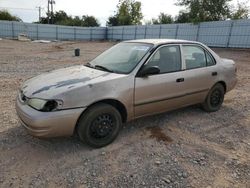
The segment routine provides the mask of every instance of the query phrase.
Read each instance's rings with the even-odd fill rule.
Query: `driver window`
[[[181,69],[181,58],[180,47],[177,45],[173,46],[168,46],[162,47],[156,51],[149,61],[148,62],[146,66],[158,66],[160,70],[160,73],[166,73],[180,71]]]

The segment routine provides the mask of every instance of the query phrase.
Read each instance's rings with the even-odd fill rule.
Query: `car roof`
[[[180,43],[185,43],[200,44],[199,42],[186,40],[170,39],[139,39],[137,40],[133,40],[123,41],[125,42],[129,42],[133,43],[131,42],[142,43],[148,43],[156,45],[165,44]]]

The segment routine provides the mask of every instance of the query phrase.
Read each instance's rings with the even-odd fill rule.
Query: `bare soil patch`
[[[240,49],[223,49],[219,48],[213,49],[222,57],[234,59],[238,67],[238,84],[234,90],[226,94],[224,104],[220,111],[213,113],[206,113],[197,106],[190,107],[137,120],[126,124],[115,142],[105,148],[97,149],[90,148],[83,144],[76,137],[40,140],[29,135],[19,122],[15,112],[15,100],[19,87],[26,79],[54,69],[87,63],[100,53],[114,44],[109,42],[61,42],[44,44],[3,40],[0,43],[0,187],[116,187],[216,187],[233,187],[246,188],[250,187],[250,50]],[[81,48],[81,57],[74,57],[74,48]]]

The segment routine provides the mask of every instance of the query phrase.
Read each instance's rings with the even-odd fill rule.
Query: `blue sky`
[[[66,11],[70,15],[77,16],[85,15],[87,14],[96,16],[102,25],[105,25],[107,18],[114,13],[119,0],[60,0],[55,0],[56,2],[55,6],[55,10],[62,10]],[[45,15],[47,8],[47,0],[0,0],[0,7],[4,7],[8,10],[13,14],[18,16],[25,22],[32,22],[38,20],[38,10],[36,7],[40,6],[43,8],[42,15]],[[176,16],[181,8],[175,5],[176,0],[138,0],[142,2],[142,11],[144,16],[144,20],[149,20],[152,18],[157,16],[161,12],[167,13],[173,15],[171,16]],[[238,0],[233,0],[234,5]]]

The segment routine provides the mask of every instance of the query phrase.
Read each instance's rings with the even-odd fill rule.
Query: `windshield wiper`
[[[115,71],[108,69],[108,68],[101,65],[95,65],[95,67],[93,68],[101,69],[105,71],[111,72],[111,73]]]
[[[91,68],[95,68],[93,65],[88,62],[88,63],[84,65]]]

